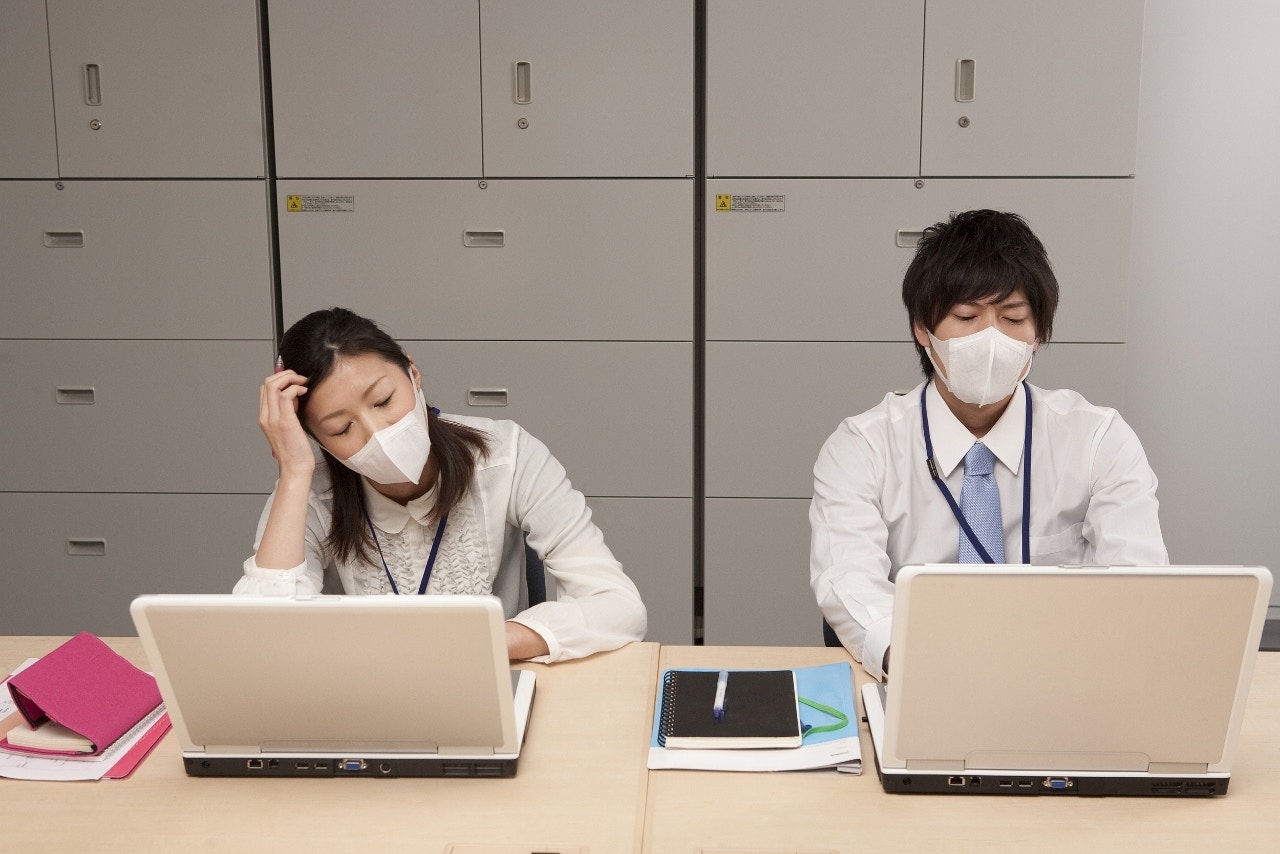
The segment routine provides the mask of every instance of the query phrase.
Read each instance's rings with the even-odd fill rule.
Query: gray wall
[[[1161,519],[1172,562],[1260,563],[1280,573],[1280,524],[1275,511],[1280,465],[1276,442],[1280,405],[1276,327],[1280,320],[1280,3],[1272,0],[1147,0],[1133,235],[1133,260],[1125,415],[1141,436],[1160,481]]]

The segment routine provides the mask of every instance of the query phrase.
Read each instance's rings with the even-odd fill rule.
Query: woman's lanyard
[[[926,461],[930,475],[945,497],[960,526],[977,553],[985,563],[995,563],[976,536],[940,475],[934,460],[927,411],[926,395],[930,383],[926,383],[922,390],[921,403],[923,431],[926,453]],[[1032,416],[1032,400],[1028,384],[1024,380],[1022,384],[1026,398],[1025,434],[1023,458],[1022,561],[1025,565],[1030,563],[1029,529],[1031,484]]]
[[[418,595],[423,595],[427,588],[447,521],[448,513],[441,517],[433,542],[418,591]],[[372,522],[366,514],[366,520],[378,551],[388,580],[394,594],[399,596],[399,590],[386,562]]]

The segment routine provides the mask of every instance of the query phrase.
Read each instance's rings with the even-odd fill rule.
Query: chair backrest
[[[532,606],[546,601],[547,597],[545,574],[545,568],[542,560],[533,549],[525,542],[525,577],[528,596],[528,604]]]
[[[825,646],[830,647],[841,647],[842,644],[837,635],[827,621],[823,618],[822,625],[822,632]]]

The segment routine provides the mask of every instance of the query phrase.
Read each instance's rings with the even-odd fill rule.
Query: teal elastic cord
[[[834,731],[842,729],[848,725],[848,716],[838,709],[801,697],[797,701],[802,704],[837,719],[837,723],[819,726],[809,726],[803,731],[802,739],[814,734]]]

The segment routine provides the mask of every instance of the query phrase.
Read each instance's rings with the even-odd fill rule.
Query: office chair
[[[526,541],[525,548],[525,577],[529,606],[531,606],[545,602],[547,598],[545,572],[543,561]]]
[[[832,628],[824,618],[822,621],[822,632],[825,646],[830,647],[842,647],[843,645]]]

